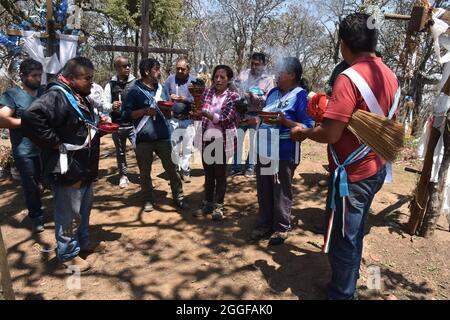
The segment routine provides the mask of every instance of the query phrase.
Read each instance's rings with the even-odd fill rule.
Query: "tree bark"
[[[430,189],[430,198],[427,211],[422,224],[420,235],[427,238],[432,236],[437,226],[438,220],[442,212],[444,201],[444,189],[446,186],[448,173],[450,162],[450,111],[447,115],[443,136],[444,140],[444,156],[439,171],[439,183],[429,183],[433,186]]]
[[[1,228],[0,226],[0,274],[1,282],[0,282],[4,297],[7,300],[15,300],[15,297],[13,289],[12,284],[11,278],[7,261],[6,247],[5,247],[2,235]]]

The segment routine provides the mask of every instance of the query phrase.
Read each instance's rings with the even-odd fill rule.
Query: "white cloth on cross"
[[[65,65],[67,61],[76,56],[78,42],[79,36],[69,35],[64,35],[59,31],[57,31],[57,36],[59,39],[59,57],[60,63],[63,67]]]
[[[50,57],[45,57],[44,48],[39,37],[41,33],[33,31],[23,31],[24,48],[31,58],[35,60],[40,62],[43,66],[44,73],[42,77],[41,84],[46,85],[47,81],[46,73],[55,74],[61,69],[61,65],[58,58],[56,54],[55,54]]]

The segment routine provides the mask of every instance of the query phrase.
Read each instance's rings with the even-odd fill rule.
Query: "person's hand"
[[[286,125],[287,121],[287,119],[284,114],[283,112],[278,112],[278,116],[273,118],[268,118],[265,122],[271,125]]]
[[[170,98],[172,99],[170,100],[177,102],[181,102],[181,103],[186,101],[186,97],[182,96],[179,96],[175,94],[171,94]]]
[[[208,110],[203,109],[201,112],[201,114],[202,116],[208,118],[206,119],[212,120],[213,118],[212,112],[211,114]]]
[[[299,125],[291,129],[290,134],[292,140],[300,142],[304,141],[307,138],[305,134],[305,129],[303,126]]]
[[[115,111],[121,108],[122,104],[122,102],[120,101],[114,101],[112,104],[112,109]]]

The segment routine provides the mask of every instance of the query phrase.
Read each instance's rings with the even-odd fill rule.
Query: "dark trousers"
[[[35,156],[37,157],[17,158],[14,160],[21,177],[21,181],[23,189],[29,217],[34,220],[36,219],[40,219],[42,223],[43,215],[41,198],[41,194],[39,184],[41,180],[41,166],[39,157]]]
[[[279,160],[278,182],[275,175],[265,175],[262,169],[268,166],[257,163],[256,167],[257,191],[259,207],[259,212],[257,222],[257,227],[271,228],[274,231],[287,232],[291,227],[291,214],[293,193],[292,192],[292,187],[293,175],[298,164],[290,160]]]
[[[168,174],[171,188],[174,200],[182,200],[183,198],[182,182],[180,177],[177,172],[177,167],[172,161],[171,157],[172,149],[171,142],[168,140],[157,140],[159,141],[147,142],[141,142],[136,145],[136,156],[140,174],[140,179],[141,189],[144,196],[149,201],[153,201],[151,172],[153,160],[153,153],[156,153],[161,160],[163,168]]]
[[[205,154],[203,153],[202,161],[204,170],[205,180],[205,201],[212,203],[223,204],[226,192],[227,184],[227,163],[225,154],[219,164],[214,161],[205,161]],[[213,160],[215,157],[215,150],[213,150],[211,156]],[[206,143],[205,148],[210,144],[214,142]],[[218,143],[219,146],[222,143]]]
[[[337,205],[332,232],[330,238],[330,247],[328,256],[332,271],[332,278],[328,290],[328,295],[330,299],[352,299],[356,289],[357,281],[359,277],[359,270],[362,257],[365,221],[375,194],[382,188],[386,174],[386,170],[384,166],[378,173],[371,177],[355,183],[349,183],[349,196],[346,201],[347,211],[345,222],[345,238],[342,233],[342,201],[337,192],[335,201]],[[333,182],[331,173],[327,203],[328,220],[332,211],[329,209],[331,197],[330,188]],[[335,185],[339,186],[339,180]]]
[[[132,145],[132,138],[135,134],[134,126],[130,128],[120,128],[118,132],[113,133],[112,137],[115,145],[116,151],[116,156],[118,169],[121,176],[125,175],[126,177],[127,173],[126,148],[126,144],[127,138]]]

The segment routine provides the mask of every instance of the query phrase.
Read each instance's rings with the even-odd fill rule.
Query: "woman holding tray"
[[[251,233],[251,240],[257,240],[271,235],[269,245],[281,245],[287,237],[291,227],[290,223],[292,203],[292,185],[293,175],[299,163],[300,155],[300,145],[290,139],[290,128],[301,125],[310,129],[313,125],[313,120],[306,114],[307,102],[307,91],[301,86],[302,80],[302,67],[300,61],[296,58],[291,57],[283,59],[282,63],[278,66],[277,87],[269,92],[265,106],[259,115],[262,123],[258,125],[257,140],[258,160],[256,166],[257,188],[259,209],[256,228]]]

